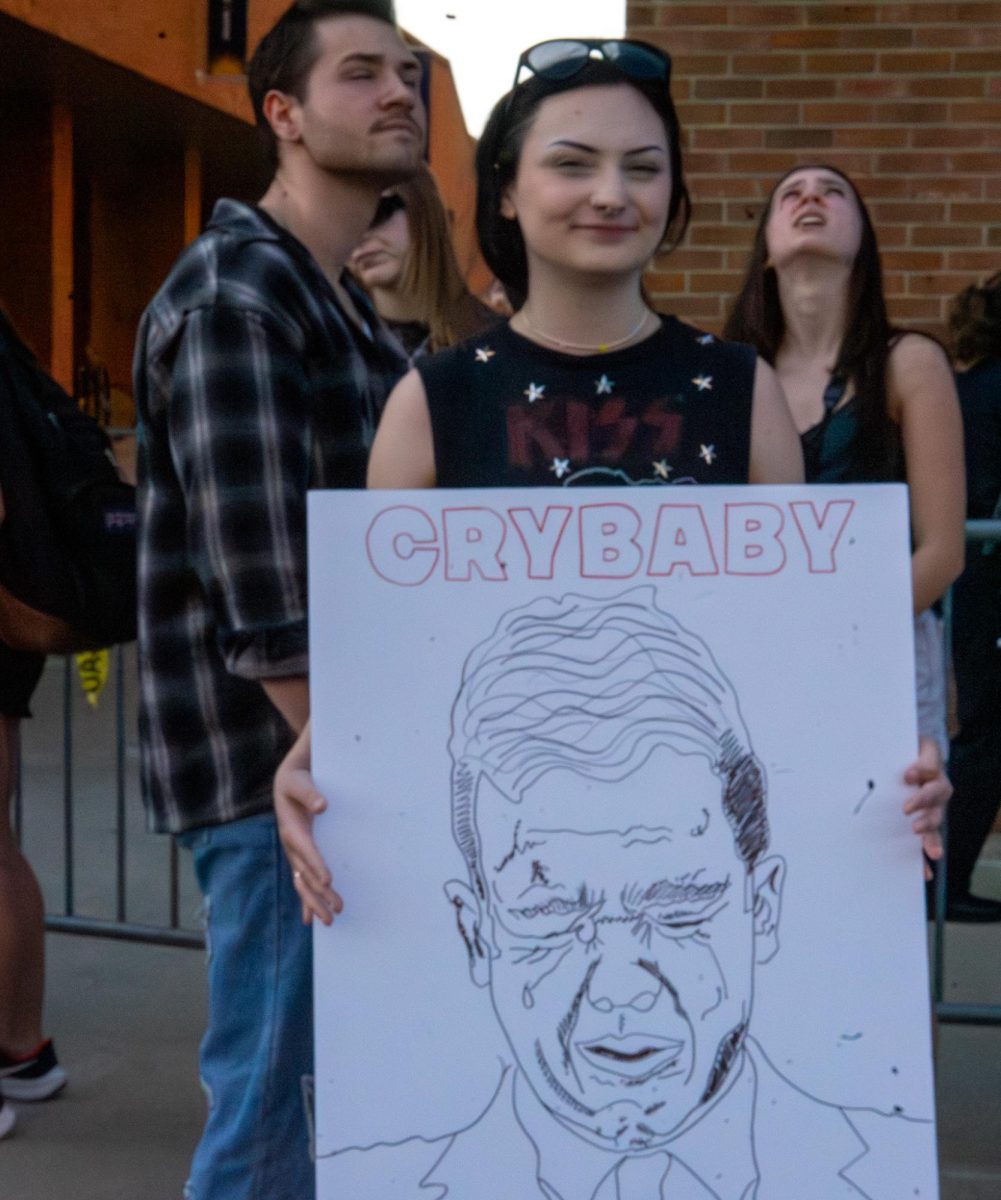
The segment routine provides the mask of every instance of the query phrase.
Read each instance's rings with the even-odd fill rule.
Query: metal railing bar
[[[205,943],[204,935],[198,932],[176,929],[75,916],[47,916],[46,929],[51,932],[89,935],[117,940],[175,946],[203,950]]]
[[[74,911],[74,824],[73,801],[73,743],[71,658],[67,656],[64,660],[63,715],[63,794],[64,816],[64,907],[66,915],[72,915]]]
[[[116,788],[116,917],[119,922],[125,923],[127,912],[126,879],[126,831],[127,825],[126,808],[125,759],[124,658],[122,647],[117,645],[114,650],[115,665]]]

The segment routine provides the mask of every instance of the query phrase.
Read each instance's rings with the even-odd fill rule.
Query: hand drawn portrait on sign
[[[645,585],[611,598],[545,598],[505,613],[492,634],[468,655],[453,708],[450,742],[452,830],[467,871],[444,888],[473,986],[486,990],[509,1053],[491,1103],[450,1136],[343,1150],[337,1156],[356,1195],[474,1200],[803,1200],[888,1195],[865,1182],[880,1177],[878,1139],[899,1150],[902,1138],[927,1136],[918,1120],[826,1104],[779,1074],[752,1034],[755,972],[777,954],[786,863],[770,849],[765,773],[754,753],[735,690],[703,640],[658,608],[654,588]]]

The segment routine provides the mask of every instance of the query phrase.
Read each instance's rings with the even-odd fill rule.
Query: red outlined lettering
[[[401,505],[381,510],[372,520],[366,533],[366,552],[373,569],[382,579],[399,586],[418,586],[428,580],[438,564],[437,530],[430,516],[422,510],[411,506]]]
[[[701,506],[696,504],[666,504],[659,507],[647,572],[648,576],[669,576],[677,567],[686,567],[693,576],[718,575],[719,569]]]
[[[475,567],[482,580],[500,582],[507,580],[506,566],[500,556],[506,536],[506,526],[502,516],[495,511],[484,507],[448,508],[442,510],[442,524],[445,547],[445,579],[451,582],[471,581]]]
[[[838,544],[852,514],[855,504],[853,500],[829,500],[818,518],[816,505],[809,501],[791,502],[790,507],[794,521],[807,552],[809,573],[834,573],[836,569],[835,555]]]
[[[528,579],[553,579],[556,553],[573,511],[570,506],[547,506],[540,522],[535,511],[528,508],[513,508],[508,510],[508,515],[525,548],[528,562]]]
[[[599,505],[582,505],[579,510],[580,570],[582,578],[624,579],[633,577],[641,570],[643,556],[638,540],[641,524],[639,514],[629,505],[617,503]]]
[[[744,503],[725,505],[725,572],[734,575],[775,575],[785,567],[787,555],[780,536],[784,523],[782,511],[777,505],[766,503]]]

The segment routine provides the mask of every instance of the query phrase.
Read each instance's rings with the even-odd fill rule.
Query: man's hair
[[[277,140],[263,112],[263,101],[269,91],[276,90],[293,96],[300,101],[305,100],[308,78],[319,52],[315,34],[315,23],[328,17],[358,15],[383,21],[395,27],[396,23],[393,0],[295,0],[257,45],[247,69],[248,88],[258,131],[273,167],[279,162]]]
[[[644,764],[658,746],[704,757],[721,782],[721,807],[732,829],[739,856],[749,871],[768,846],[768,831],[763,770],[753,753],[735,692],[703,641],[657,607],[654,588],[642,586],[606,600],[572,595],[540,600],[503,615],[493,634],[469,653],[452,713],[452,820],[454,836],[481,896],[485,896],[475,818],[476,792],[483,775],[514,803],[550,770],[566,769],[599,781],[623,780]]]

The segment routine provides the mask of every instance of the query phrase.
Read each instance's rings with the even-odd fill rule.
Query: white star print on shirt
[[[714,444],[707,445],[700,444],[699,456],[709,465],[713,463],[717,456],[715,450]]]
[[[569,459],[555,458],[549,468],[555,474],[557,479],[561,479],[569,472],[570,464]]]
[[[654,474],[664,479],[668,479],[673,467],[662,459],[652,463]]]
[[[698,343],[701,345],[712,345],[715,341],[715,336],[709,333],[707,333],[697,338]]]
[[[533,382],[529,384],[529,387],[523,393],[528,399],[529,403],[533,403],[539,399],[544,398],[545,385],[538,385]]]
[[[699,375],[691,380],[700,392],[706,390],[712,390],[712,375]]]
[[[478,363],[488,363],[490,359],[497,353],[492,349],[487,347],[480,347],[475,350],[475,358]]]
[[[596,389],[596,394],[611,394],[615,383],[609,379],[607,374],[603,374],[595,383]]]

